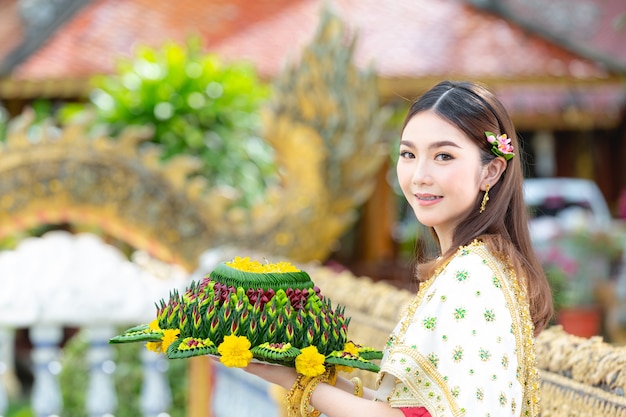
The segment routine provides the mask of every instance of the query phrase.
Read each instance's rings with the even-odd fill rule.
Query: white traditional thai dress
[[[464,416],[538,416],[538,377],[534,352],[533,324],[530,316],[525,288],[519,285],[515,275],[506,261],[493,256],[481,242],[476,241],[457,252],[431,279],[421,284],[420,290],[389,338],[381,364],[376,400],[389,402],[392,407],[425,407],[433,417]]]

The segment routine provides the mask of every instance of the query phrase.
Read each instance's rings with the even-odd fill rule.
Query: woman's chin
[[[432,216],[427,216],[422,214],[424,213],[419,213],[419,216],[417,212],[414,213],[418,222],[422,225],[426,227],[435,227],[438,223],[437,219],[433,219]]]

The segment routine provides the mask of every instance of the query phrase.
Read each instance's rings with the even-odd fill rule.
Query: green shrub
[[[260,107],[269,97],[270,87],[260,81],[254,67],[245,63],[223,63],[218,56],[202,52],[199,40],[191,38],[184,47],[173,43],[165,44],[161,49],[139,48],[134,59],[119,61],[117,74],[109,76],[101,76],[94,79],[95,88],[89,96],[95,108],[98,120],[106,125],[113,137],[129,125],[153,126],[155,131],[151,141],[161,146],[164,161],[182,154],[197,156],[202,164],[199,173],[208,180],[209,185],[223,187],[236,191],[239,205],[248,206],[262,197],[266,188],[277,180],[272,148],[260,138]],[[75,113],[78,106],[71,106],[62,111],[65,115]]]

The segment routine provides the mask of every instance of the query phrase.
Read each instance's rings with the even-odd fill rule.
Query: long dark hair
[[[506,110],[500,101],[487,89],[475,83],[444,81],[433,87],[412,104],[406,117],[404,127],[415,114],[428,110],[432,111],[458,128],[479,147],[482,163],[486,164],[497,157],[491,151],[491,144],[486,140],[485,131],[493,132],[497,135],[506,134],[510,139],[516,153],[515,157],[509,160],[500,180],[489,191],[489,200],[482,214],[479,209],[484,193],[478,193],[475,203],[455,229],[451,246],[447,253],[443,253],[439,261],[423,262],[418,268],[418,279],[423,280],[432,274],[437,265],[453,256],[457,248],[468,244],[475,239],[480,238],[494,252],[506,257],[515,269],[521,285],[526,287],[529,298],[530,310],[537,333],[545,327],[553,315],[552,297],[550,287],[532,246],[528,228],[528,215],[523,196],[523,179],[521,151],[514,126]]]

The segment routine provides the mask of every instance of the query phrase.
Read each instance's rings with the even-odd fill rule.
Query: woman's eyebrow
[[[431,143],[428,147],[430,149],[434,149],[442,147],[449,146],[458,148],[462,147],[452,141],[444,140],[443,141],[439,141]],[[401,140],[399,145],[402,145],[406,146],[410,148],[414,148],[415,146],[413,142],[405,140]]]
[[[459,145],[454,142],[445,140],[444,141],[440,141],[434,142],[429,145],[429,149],[434,149],[447,146],[453,146],[451,147],[461,148]]]

